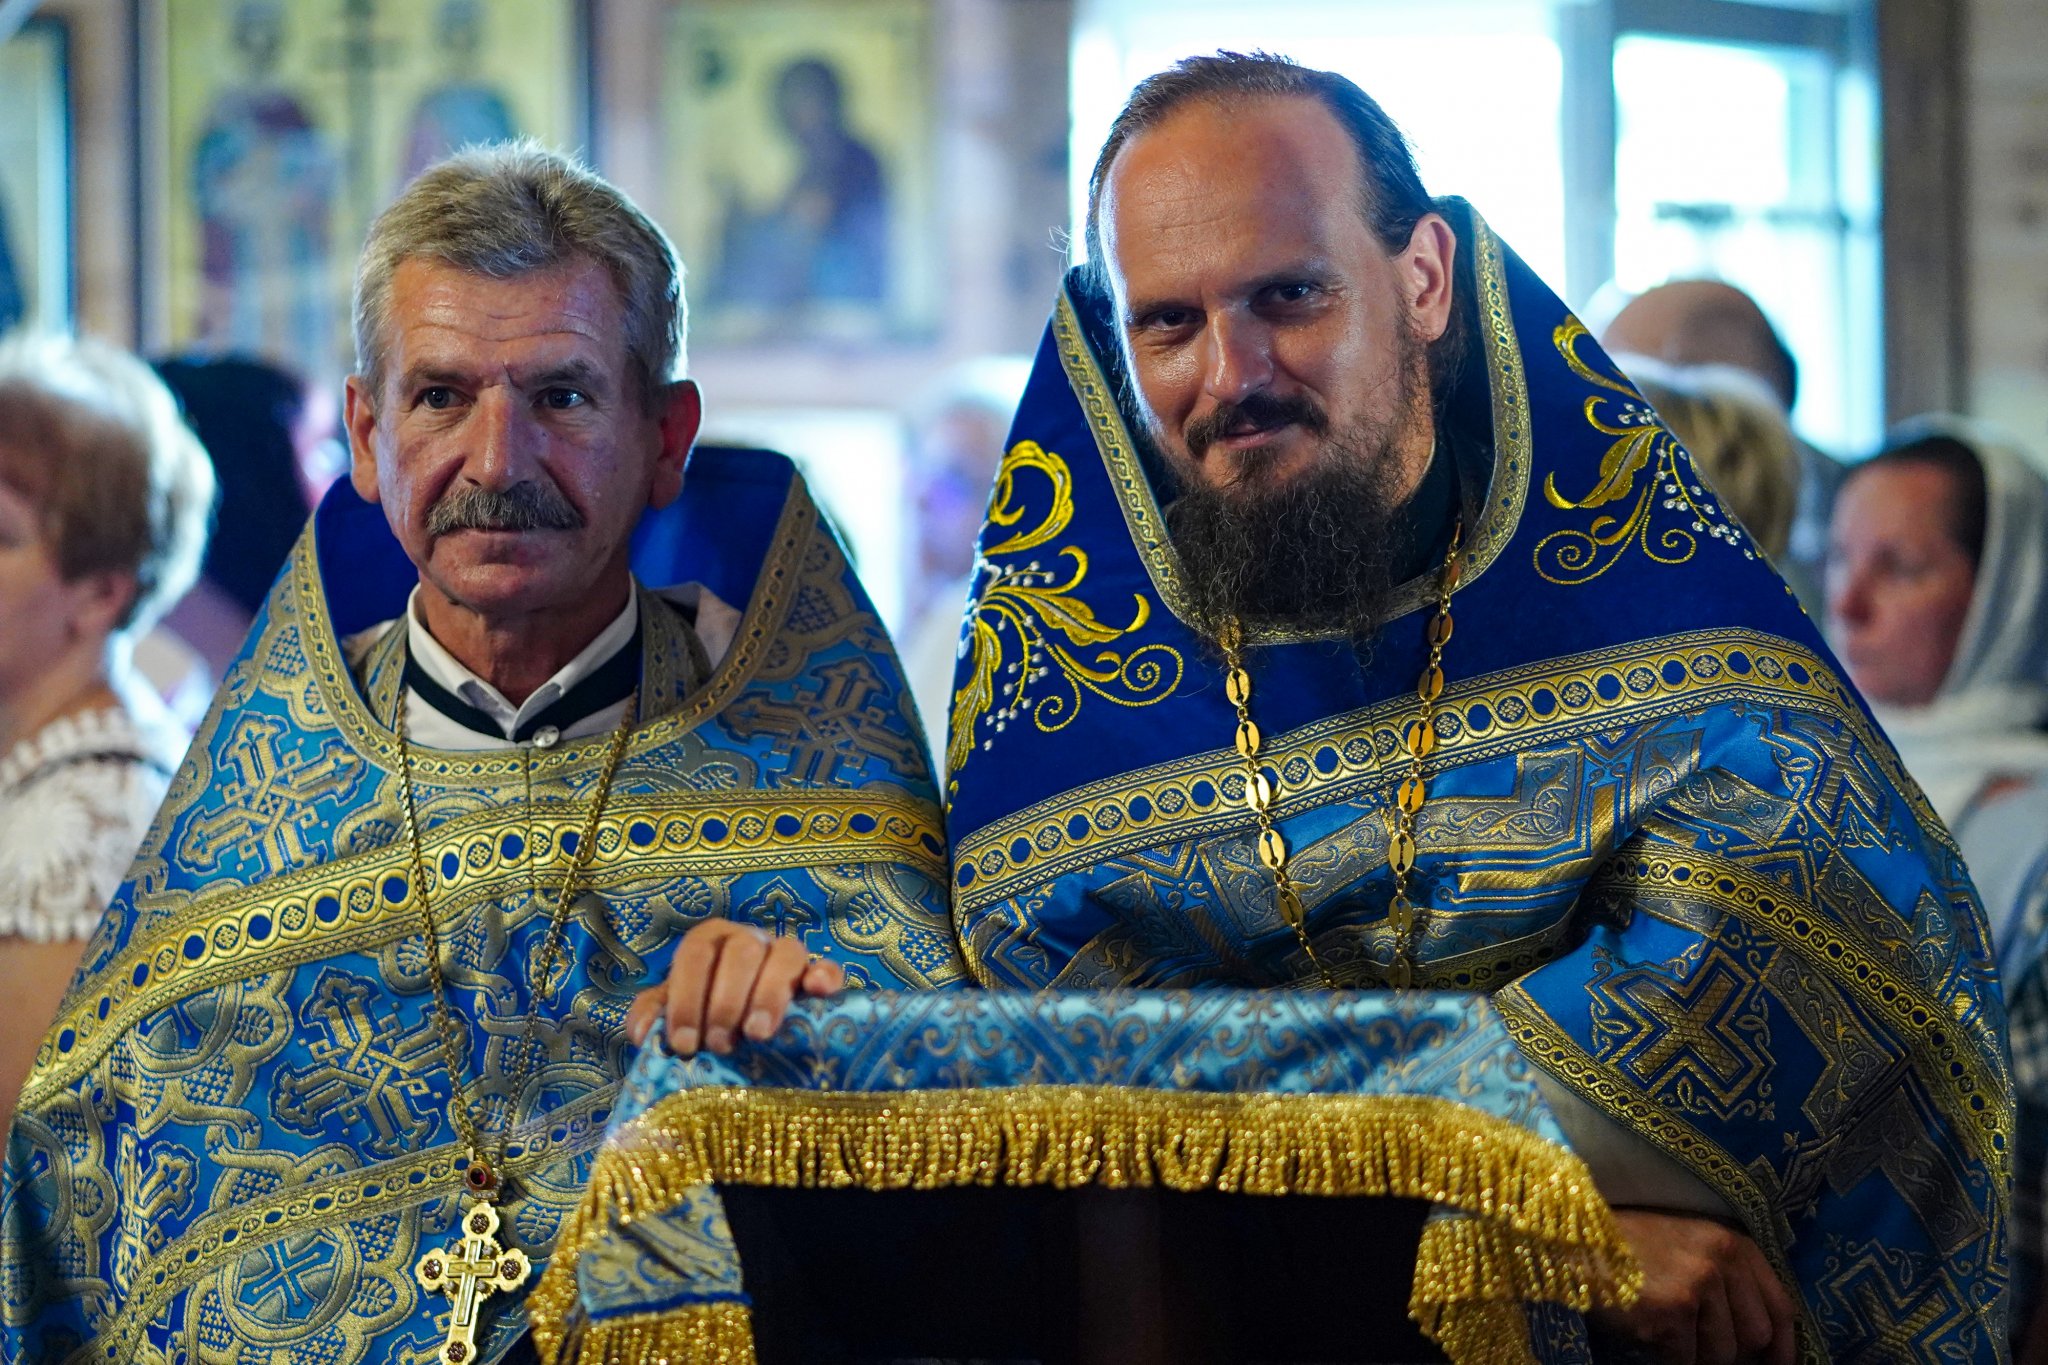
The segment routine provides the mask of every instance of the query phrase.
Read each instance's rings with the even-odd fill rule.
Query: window
[[[1763,305],[1801,365],[1795,423],[1821,447],[1846,454],[1866,453],[1876,445],[1884,424],[1873,128],[1864,83],[1826,46],[1722,41],[1624,30],[1612,45],[1615,104],[1613,279],[1630,294],[1670,278],[1719,277],[1744,289]]]
[[[1424,7],[1397,0],[1335,0],[1250,4],[1198,0],[1084,0],[1077,17],[1073,68],[1074,116],[1071,160],[1077,223],[1085,211],[1088,175],[1115,114],[1137,81],[1185,56],[1215,51],[1263,49],[1343,73],[1373,95],[1411,138],[1425,183],[1434,192],[1464,195],[1540,275],[1562,282],[1565,246],[1565,208],[1558,128],[1563,76],[1558,48],[1544,0],[1478,0]],[[1469,92],[1466,98],[1446,99],[1452,89]]]
[[[1851,455],[1873,448],[1883,417],[1874,101],[1867,70],[1868,6],[1865,0],[1808,0],[1796,5],[1743,0],[1442,0],[1428,7],[1397,0],[1080,0],[1073,47],[1075,221],[1085,209],[1086,180],[1111,119],[1137,80],[1183,56],[1220,49],[1277,51],[1352,76],[1410,133],[1427,186],[1469,198],[1508,243],[1575,308],[1612,285],[1632,293],[1674,277],[1721,277],[1756,296],[1800,362],[1802,387],[1794,423],[1825,449]]]

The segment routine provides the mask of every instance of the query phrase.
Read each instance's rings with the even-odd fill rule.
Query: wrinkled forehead
[[[595,260],[578,258],[500,278],[427,257],[409,257],[394,269],[385,328],[389,371],[396,375],[424,364],[435,366],[580,363],[623,384],[627,367],[623,301],[609,272]]]

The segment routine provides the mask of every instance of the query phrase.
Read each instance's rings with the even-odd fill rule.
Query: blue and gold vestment
[[[1472,336],[1444,410],[1463,487],[1466,549],[1411,891],[1424,910],[1417,945],[1419,985],[1488,991],[1524,1054],[1619,1126],[1674,1158],[1728,1204],[1799,1293],[1807,1360],[1999,1360],[2005,1355],[2005,1232],[2011,1111],[2002,1015],[1980,912],[1955,847],[1782,582],[1650,409],[1552,293],[1464,205],[1446,201],[1459,237],[1459,286]],[[1319,978],[1275,908],[1272,878],[1259,863],[1218,651],[1189,628],[1181,565],[1162,525],[1156,470],[1119,405],[1118,349],[1107,305],[1076,277],[1056,308],[997,478],[962,640],[948,750],[955,917],[971,973],[989,986],[1064,987],[1311,984]],[[1363,664],[1343,643],[1266,634],[1247,651],[1268,778],[1319,956],[1345,983],[1378,984],[1390,962],[1388,842],[1436,581],[1413,581]]]
[[[23,1094],[5,1165],[0,1360],[374,1365],[432,1359],[444,1336],[448,1301],[414,1281],[420,1252],[449,1242],[467,1158],[449,1116],[452,1083],[437,1042],[411,858],[400,822],[394,733],[403,658],[395,629],[352,674],[342,638],[400,613],[415,575],[383,521],[343,487],[328,498],[254,625],[69,993]],[[662,977],[680,931],[707,916],[749,921],[832,956],[857,984],[932,987],[964,977],[946,912],[942,834],[923,739],[886,634],[791,466],[775,455],[702,449],[691,459],[683,501],[644,527],[636,564],[646,582],[698,581],[745,612],[730,650],[700,686],[689,683],[694,642],[681,614],[643,592],[640,713],[602,817],[551,1001],[529,1034],[529,969],[585,821],[608,737],[546,750],[468,753],[413,749],[428,886],[466,1051],[461,1085],[487,1133],[507,1131],[505,1235],[541,1263],[588,1176],[631,1050],[621,1024],[636,989]],[[526,1327],[522,1302],[500,1296],[487,1306],[482,1359],[496,1360]],[[504,1094],[505,1076],[524,1070],[523,1092]]]

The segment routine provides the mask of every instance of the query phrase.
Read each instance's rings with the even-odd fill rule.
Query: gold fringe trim
[[[757,1365],[748,1308],[735,1302],[700,1304],[659,1314],[637,1315],[584,1326],[569,1347],[574,1360],[590,1365]]]
[[[1530,1359],[1521,1302],[1540,1299],[1579,1308],[1632,1302],[1640,1277],[1609,1211],[1576,1155],[1504,1119],[1437,1097],[1234,1094],[1078,1086],[1030,1086],[1007,1089],[842,1093],[740,1088],[694,1089],[669,1096],[615,1136],[600,1154],[584,1200],[563,1230],[552,1262],[531,1300],[535,1336],[544,1360],[555,1361],[564,1314],[574,1306],[576,1257],[614,1225],[661,1214],[703,1185],[911,1190],[993,1185],[1207,1190],[1246,1194],[1416,1198],[1471,1216],[1432,1220],[1425,1228],[1410,1311],[1456,1365],[1503,1365]],[[601,1361],[594,1336],[576,1359]]]
[[[1536,1365],[1525,1310],[1521,1303],[1485,1302],[1442,1306],[1425,1315],[1412,1314],[1425,1335],[1438,1344],[1447,1359],[1457,1365]]]
[[[1531,1302],[1555,1303],[1580,1312],[1607,1305],[1632,1303],[1640,1289],[1640,1270],[1631,1263],[1617,1266],[1611,1258],[1587,1248],[1531,1240],[1484,1219],[1458,1215],[1428,1220],[1419,1243],[1409,1315],[1456,1365],[1534,1365],[1524,1305]]]

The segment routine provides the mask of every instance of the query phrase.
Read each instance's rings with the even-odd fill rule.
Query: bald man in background
[[[1744,291],[1718,280],[1684,280],[1656,286],[1628,301],[1599,334],[1600,342],[1626,372],[1629,355],[1644,356],[1678,366],[1723,364],[1751,372],[1772,388],[1788,418],[1798,398],[1798,363],[1758,304]],[[1845,471],[1837,461],[1797,438],[1802,482],[1788,549],[1777,566],[1809,612],[1819,609],[1828,518]]]

